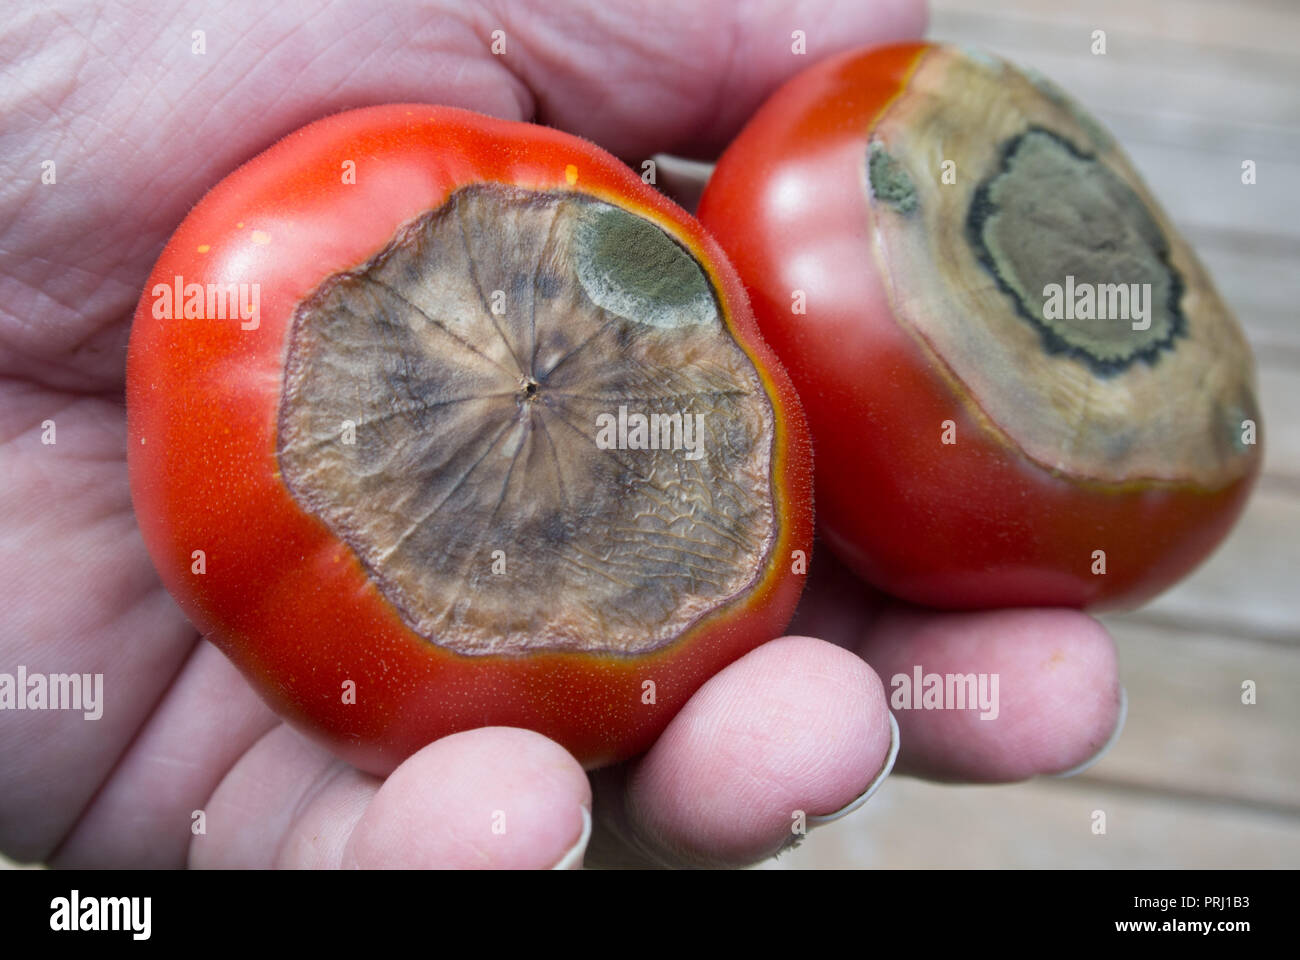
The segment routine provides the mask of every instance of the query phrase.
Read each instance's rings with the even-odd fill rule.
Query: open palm
[[[810,60],[844,48],[918,35],[925,14],[910,0],[847,9],[814,2],[743,10],[685,0],[655,4],[390,4],[334,2],[287,6],[232,2],[213,11],[182,2],[161,18],[152,3],[46,4],[9,16],[0,35],[0,111],[0,492],[0,671],[104,674],[104,716],[88,721],[77,711],[0,712],[0,848],[15,858],[72,866],[537,866],[581,864],[595,801],[589,863],[742,864],[766,857],[789,841],[792,810],[824,815],[850,806],[887,765],[892,737],[883,677],[923,664],[927,670],[1001,672],[1001,717],[992,723],[962,712],[901,713],[900,769],[941,779],[999,781],[1068,769],[1095,754],[1114,730],[1120,696],[1112,642],[1091,619],[1061,610],[937,616],[874,599],[822,555],[797,627],[822,638],[790,637],[759,648],[705,685],[644,758],[589,778],[560,746],[531,732],[489,727],[430,744],[384,781],[352,769],[280,723],[218,652],[199,638],[158,583],[135,524],[125,469],[124,366],[130,316],[153,261],[188,208],[225,173],[298,126],[332,111],[383,102],[438,102],[566,129],[633,161],[662,150],[705,157],[718,152],[770,90]],[[793,29],[808,33],[809,58],[790,55]],[[508,833],[490,831],[492,810],[509,811]],[[491,54],[490,35],[505,30],[507,54]],[[194,31],[202,30],[206,53],[193,53]],[[191,830],[200,810],[206,832]]]

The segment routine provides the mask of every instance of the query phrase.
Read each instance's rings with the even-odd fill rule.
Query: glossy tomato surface
[[[137,309],[128,359],[129,465],[134,502],[145,541],[164,583],[199,630],[232,659],[271,705],[293,723],[363,769],[382,774],[440,735],[484,725],[519,725],[555,738],[590,768],[643,751],[702,682],[741,654],[779,634],[795,609],[812,535],[810,446],[797,398],[781,366],[759,337],[742,287],[718,246],[691,217],[598,147],[555,130],[429,105],[392,105],[336,114],[293,133],[219,183],[182,222],[159,259]],[[359,270],[416,220],[477,188],[530,192],[517,205],[526,212],[535,195],[608,205],[654,224],[700,265],[712,290],[725,333],[751,365],[770,427],[769,476],[767,541],[757,545],[751,580],[733,595],[704,606],[673,640],[637,654],[544,645],[466,653],[417,625],[394,590],[380,589],[374,569],[336,526],[367,507],[357,496],[327,517],[289,489],[279,458],[295,318],[326,281]],[[163,298],[192,284],[256,284],[257,317],[210,315],[210,309],[160,308]],[[639,578],[662,569],[605,569],[593,560],[592,583],[618,579],[635,598]],[[340,353],[350,364],[383,363],[370,343]],[[550,574],[532,558],[509,558],[539,582]],[[528,404],[539,386],[522,383],[516,403]],[[491,245],[496,234],[489,222],[476,242]],[[357,385],[358,394],[381,387],[372,380]],[[565,617],[530,595],[544,613]]]
[[[921,296],[924,281],[891,290],[879,237],[887,218],[917,217],[910,189],[894,191],[895,209],[884,210],[872,193],[868,163],[880,123],[898,106],[921,114],[943,98],[972,97],[958,116],[980,110],[973,96],[945,80],[931,59],[958,55],[930,45],[911,44],[844,54],[814,66],[785,85],[763,106],[721,158],[702,198],[697,216],[722,244],[747,286],[761,329],[790,372],[810,420],[817,463],[818,528],[829,544],[863,579],[908,601],[944,608],[1051,605],[1100,608],[1136,606],[1187,573],[1225,536],[1240,511],[1259,468],[1259,446],[1226,454],[1241,457],[1228,481],[1212,484],[1138,476],[1119,483],[1068,475],[1026,455],[967,389],[953,361],[898,315],[899,305]],[[983,149],[980,136],[952,120],[909,171],[915,181],[931,177],[938,196],[943,161],[963,138]],[[1228,429],[1255,416],[1248,371],[1241,373],[1243,401],[1230,411]],[[1154,377],[1172,365],[1167,351],[1139,372]],[[993,175],[958,162],[953,182]],[[1062,121],[1080,141],[1089,130],[1076,112]],[[958,244],[970,228],[967,221],[943,225]],[[1001,295],[987,274],[977,295]],[[1091,153],[1071,146],[1070,162],[1091,160]],[[1078,365],[1079,377],[1109,383]],[[1111,148],[1100,132],[1093,152]],[[1066,103],[1053,88],[1048,106]],[[992,165],[1009,153],[990,151]]]

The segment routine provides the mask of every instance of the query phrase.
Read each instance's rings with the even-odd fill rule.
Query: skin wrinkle
[[[313,803],[333,784],[348,776],[357,773],[356,769],[341,761],[335,761],[323,767],[319,774],[306,785],[295,803],[288,817],[289,826],[281,836],[272,857],[272,862],[277,865],[284,864],[287,859],[287,848],[289,843],[296,839],[292,827],[306,814]]]
[[[174,695],[174,687],[168,686],[149,711],[148,718],[136,728],[135,734],[114,762],[112,769],[95,790],[68,831],[42,859],[57,867],[82,865],[80,860],[64,861],[71,845],[76,847],[88,812],[94,812],[105,792],[117,789],[119,781],[114,775],[127,761],[134,760],[136,750],[142,741],[156,736],[155,719],[159,714],[171,712]],[[210,656],[221,656],[212,649],[205,647],[197,633],[185,624],[195,642],[175,673],[179,677],[191,670],[191,664],[202,658],[206,652]],[[203,761],[211,762],[206,756],[195,762],[194,769],[200,773],[207,773],[207,777],[200,779],[211,779],[214,788],[238,760],[240,753],[234,752],[229,765],[214,774],[204,770]],[[205,791],[185,805],[186,812],[191,809],[204,809],[211,798],[211,791]],[[153,752],[142,759],[150,765],[168,762],[169,758]],[[282,726],[258,700],[257,705],[271,727]],[[155,592],[165,597],[164,604],[174,607],[174,602],[158,584]],[[182,866],[187,844],[183,844],[178,850],[183,859],[170,866]],[[121,807],[121,800],[117,799],[117,807]],[[250,696],[250,700],[255,700],[255,696]]]
[[[725,28],[728,34],[728,41],[725,45],[725,59],[722,74],[722,82],[716,85],[714,99],[709,109],[701,114],[700,126],[694,136],[703,140],[708,134],[709,118],[721,114],[724,103],[723,97],[730,86],[736,60],[737,50],[740,44],[740,33],[738,20],[739,6],[728,6],[728,10],[731,15],[728,19]]]
[[[72,483],[75,487],[90,488],[90,496],[74,498],[74,502],[81,505],[83,513],[74,524],[66,510],[53,515],[66,524],[40,535],[44,543],[74,541],[88,542],[93,546],[89,552],[84,545],[79,552],[79,567],[96,570],[98,555],[117,550],[123,542],[122,533],[102,534],[105,524],[120,525],[129,540],[134,530],[133,516],[123,477],[121,493],[115,504],[107,488],[95,485],[85,470],[69,471],[65,465],[48,484],[38,484],[49,489],[57,489],[56,484]],[[135,622],[143,608],[157,601],[172,606],[170,598],[163,600],[165,593],[146,563],[132,576],[129,568],[113,567],[115,578],[88,596],[91,601],[78,620],[67,623],[69,635],[77,639],[70,661],[78,666],[85,661],[85,650],[93,650],[89,640],[117,624]],[[77,451],[77,434],[68,435],[66,425],[70,419],[77,430],[84,425],[72,409],[91,402],[97,409],[104,409],[97,401],[71,397],[51,414],[57,422],[66,424],[58,446],[52,450]],[[37,444],[33,436],[40,431],[39,421],[3,446],[11,453],[15,443]],[[36,412],[40,403],[39,391],[28,387],[20,406]],[[23,630],[21,622],[11,622],[9,627],[19,626],[18,635],[45,637],[39,629]],[[106,609],[118,606],[113,615],[101,619],[89,615],[89,610]],[[53,464],[44,458],[25,461],[42,469],[53,470]],[[160,647],[153,658],[161,664],[168,659],[166,647]],[[25,539],[36,535],[37,525],[23,528]],[[93,466],[103,460],[75,460],[73,464]],[[32,485],[21,480],[8,490],[21,490]],[[36,847],[31,850],[37,856],[47,855],[48,848]],[[25,662],[29,658],[20,653],[17,662]],[[129,750],[129,744],[124,744],[120,756]],[[81,809],[93,802],[93,793]],[[27,842],[39,844],[39,839],[32,838]],[[101,600],[96,603],[94,593],[100,594]],[[50,407],[41,412],[50,417]],[[119,432],[122,423],[115,419]]]
[[[528,111],[521,113],[521,118],[549,125],[552,111],[544,89],[529,80],[540,72],[550,75],[563,75],[572,63],[589,59],[594,54],[598,59],[603,57],[604,49],[593,49],[585,58],[571,49],[562,57],[553,57],[535,52],[543,47],[538,34],[549,26],[545,20],[521,48],[509,52],[510,37],[527,36],[527,32],[516,29],[514,6],[486,3],[475,4],[478,15],[479,36],[488,38],[494,29],[502,29],[506,32],[508,52],[514,55],[495,59],[510,61],[504,66],[524,89],[532,91]],[[529,70],[527,66],[515,67],[516,58],[524,58],[526,62],[535,55],[541,56],[542,71]],[[581,42],[590,28],[590,24],[572,24],[577,28],[566,31],[568,38]],[[603,15],[598,5],[594,10],[586,11],[587,16],[595,18]],[[603,99],[608,97],[605,87],[595,89]],[[490,56],[490,42],[484,40],[485,49]],[[560,8],[557,13],[565,12]]]
[[[112,290],[107,298],[97,289],[88,292],[74,286],[57,295],[66,308],[79,306],[82,316],[87,316],[87,305],[103,301],[106,309],[97,312],[100,317],[99,326],[118,321],[133,308],[148,267],[161,247],[162,240],[179,219],[173,213],[156,233],[156,239],[145,243],[142,252],[133,250],[131,259],[140,265],[133,271],[138,279],[123,284],[120,292]],[[123,193],[132,197],[134,202],[156,198],[155,204],[160,212],[165,209],[177,210],[183,214],[194,200],[184,183],[189,168],[185,163],[164,167],[164,177],[150,179],[148,189],[141,190],[128,187]],[[157,144],[122,138],[120,125],[111,125],[100,116],[108,117],[109,112],[98,108],[88,108],[80,112],[77,123],[90,122],[101,126],[105,138],[112,138],[114,151],[120,150],[123,145],[130,151],[126,157],[118,157],[112,167],[122,176],[129,176],[133,171],[146,169],[148,164],[138,161],[151,157]],[[105,278],[114,277],[119,265],[111,262],[106,267],[82,266],[87,260],[82,249],[86,243],[99,243],[102,248],[91,259],[99,259],[101,253],[122,263],[123,252],[120,243],[109,239],[96,239],[93,230],[88,238],[84,231],[73,238],[72,247],[55,244],[56,248],[69,249],[68,259],[89,274],[97,274]],[[214,152],[215,156],[230,156],[228,147],[230,118],[220,109],[221,97],[213,103],[205,105],[205,119],[186,133],[187,143],[202,141],[205,137],[220,142],[224,148]],[[277,82],[264,85],[275,97],[269,112],[291,112],[280,133],[287,133],[315,115],[330,108],[326,98],[296,106],[278,105],[287,85]],[[239,43],[228,43],[219,49],[211,40],[219,28],[217,22],[207,27],[209,36],[208,71],[196,74],[195,87],[201,86],[204,80],[219,74],[231,61],[220,56],[239,58]],[[457,36],[468,31],[458,13],[449,16],[447,11],[436,8],[429,11],[426,23],[439,23],[443,30],[432,38],[451,51],[457,50]],[[8,295],[8,283],[0,281],[0,344],[10,339],[4,328],[9,324],[22,323],[10,312],[14,302]],[[268,21],[275,22],[275,16],[268,12],[260,12],[259,16],[241,17],[235,31],[236,37],[258,30],[265,31]],[[217,174],[225,172],[270,144],[270,140],[253,144],[239,156],[214,163],[208,158],[208,165]],[[99,138],[78,136],[71,130],[66,130],[58,136],[72,138],[80,149],[90,153],[99,147]],[[49,153],[57,160],[64,157],[56,142],[54,149],[39,147],[38,138],[24,137],[24,143],[32,143],[30,155],[35,158]],[[234,96],[236,92],[260,81],[257,73],[246,75],[241,83],[227,89],[220,96]],[[132,110],[143,109],[144,98],[112,96],[113,105],[124,104]],[[491,73],[509,74],[498,57],[477,64]],[[186,196],[177,196],[170,190],[166,173],[169,169],[174,171],[174,178],[186,192]],[[284,57],[276,61],[254,62],[254,69],[282,70]],[[160,63],[159,71],[165,69],[166,57],[137,57],[135,63]],[[84,49],[87,42],[80,25],[67,22],[68,29],[76,31],[83,41],[79,49]],[[521,103],[528,98],[519,95],[519,82],[511,78],[513,82],[504,85],[514,90],[517,102]],[[29,199],[39,197],[40,186],[38,182],[28,187],[26,194]],[[208,124],[217,122],[207,117],[220,117],[222,130],[208,133]],[[65,158],[60,164],[59,176],[61,185],[69,174]],[[102,71],[104,63],[116,69],[116,60],[109,57],[98,61],[95,66]],[[121,83],[89,86],[92,91],[104,87],[111,90],[117,89]],[[120,196],[118,192],[104,189],[105,201]],[[283,50],[283,38],[278,37],[271,42],[274,47]],[[478,87],[487,88],[495,84],[485,76]],[[340,98],[370,103],[370,98],[353,96]],[[74,71],[68,82],[73,85],[79,81],[79,72]],[[23,313],[33,315],[41,308],[34,304]],[[120,382],[120,366],[116,365],[111,375]],[[184,57],[190,57],[187,32],[185,36]],[[34,290],[43,285],[39,282],[23,281]],[[151,87],[169,89],[172,85],[154,83]],[[0,269],[13,270],[7,258]],[[131,70],[122,74],[128,78],[134,75],[134,62]],[[39,291],[45,294],[40,300],[52,300],[48,291]],[[130,38],[125,38],[123,46],[131,47]],[[88,215],[97,217],[98,211],[92,209]],[[179,108],[184,96],[173,106]],[[11,371],[21,376],[26,371]],[[344,102],[337,106],[356,105]],[[42,123],[42,134],[48,128]],[[215,182],[215,174],[207,184]],[[327,4],[322,10],[333,9]],[[32,326],[33,333],[40,328]],[[160,219],[155,215],[148,220]]]
[[[79,640],[79,652],[94,653],[91,641],[85,640],[120,620],[132,620],[136,611],[156,603],[168,604],[172,601],[160,584],[147,583],[137,583],[135,578],[124,572],[121,585],[99,591],[106,599],[110,599],[121,608],[118,615],[112,618],[100,619],[90,619],[75,625],[82,636]],[[93,532],[100,527],[109,526],[111,521],[122,519],[123,514],[119,512],[92,519],[82,526]],[[122,537],[119,532],[112,535],[96,538],[99,543],[115,544],[121,542]],[[131,525],[123,522],[124,532],[129,534]]]
[[[292,21],[287,32],[274,39],[254,57],[252,71],[244,76],[244,83],[256,87],[263,86],[257,75],[281,66],[270,61],[263,55],[270,49],[287,49],[296,53],[295,38],[311,22],[309,16],[305,21]],[[238,51],[243,44],[256,47],[259,41],[267,40],[265,21],[247,17],[243,32],[236,34],[234,41],[218,44],[204,56],[214,53],[220,54],[223,50]],[[195,131],[195,136],[203,136],[205,126],[210,124],[220,128],[224,127],[223,109],[225,101],[239,94],[239,88],[232,85],[225,88],[214,101],[207,105],[205,114]],[[324,52],[312,47],[304,62],[289,65],[294,73],[309,73],[312,66],[322,60]],[[270,84],[265,87],[275,92],[267,108],[273,112],[290,93],[291,84]],[[350,39],[351,30],[340,30],[330,46]],[[333,94],[340,85],[336,82],[334,86],[324,89],[325,96]],[[356,70],[356,64],[349,64],[351,69],[342,79],[346,81]],[[219,36],[216,31],[205,30],[205,35]],[[223,65],[218,63],[215,68],[220,69]],[[323,6],[317,13],[325,11]]]
[[[294,822],[309,807],[310,799],[321,794],[336,777],[340,764],[327,757],[313,744],[309,760],[313,762],[326,760],[317,772],[299,784],[291,809],[279,815],[284,825],[269,859],[273,865],[291,835]],[[290,734],[286,724],[277,721],[260,733],[245,752],[235,755],[220,776],[213,781],[214,785],[202,805],[205,812],[215,807],[222,795],[222,790],[235,774],[244,775],[247,758]],[[199,847],[210,835],[191,836],[186,852],[186,866],[194,866],[197,858],[208,854]],[[248,804],[249,819],[258,819],[261,793],[245,789],[241,798]],[[272,778],[281,772],[277,769],[269,772]]]
[[[597,94],[597,102],[585,104],[583,123],[607,128],[628,114],[637,114],[642,124],[654,125],[652,119],[661,113],[652,106],[668,88],[680,104],[689,104],[693,110],[700,110],[695,98],[699,86],[689,70],[661,71],[656,65],[677,60],[678,64],[708,62],[706,58],[682,57],[677,49],[663,50],[664,44],[652,45],[658,24],[653,16],[649,30],[626,14],[599,5],[563,20],[558,17],[566,12],[547,5],[543,16],[537,4],[528,8],[532,38],[504,58],[515,76],[530,89],[558,85],[565,94],[581,86]],[[638,55],[628,59],[631,65],[644,65],[644,79],[628,72],[624,83],[618,86],[604,83],[594,85],[582,65],[604,62],[610,48],[628,49]],[[566,112],[538,93],[532,118],[545,125],[565,125],[559,118]],[[515,6],[490,4],[507,36],[519,37],[524,32],[516,28]],[[616,155],[632,159],[632,153],[616,141],[602,143]],[[586,55],[574,52],[573,45],[584,41],[587,36],[593,37]],[[694,39],[690,34],[671,38],[674,46]],[[542,75],[549,78],[547,85],[537,82]],[[677,144],[664,144],[661,149],[670,149]]]
[[[54,843],[35,856],[40,860],[53,862],[58,860],[60,851],[88,810],[92,808],[99,796],[113,780],[113,775],[137,742],[149,728],[149,721],[165,704],[171,687],[165,687],[159,692],[130,738],[116,753],[112,761],[89,795]],[[189,655],[177,667],[172,675],[177,677],[184,668],[184,664],[197,652],[199,637],[192,629],[192,642]],[[160,585],[152,593],[156,595],[167,593]]]

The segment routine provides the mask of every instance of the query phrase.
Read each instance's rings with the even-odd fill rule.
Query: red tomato
[[[1047,605],[1110,607],[1136,606],[1187,573],[1225,536],[1243,505],[1261,462],[1251,357],[1243,336],[1200,265],[1101,126],[1045,80],[994,60],[944,47],[918,44],[849,53],[818,64],[789,82],[766,103],[723,155],[702,197],[698,217],[721,243],[744,280],[765,337],[787,366],[808,414],[817,459],[818,527],[833,548],[862,578],[907,601],[947,608]]]
[[[441,107],[397,104],[334,115],[295,132],[221,181],[179,226],[157,263],[137,309],[128,356],[129,469],[139,525],[162,580],[200,631],[227,654],[278,712],[358,766],[381,774],[436,737],[486,724],[528,727],[555,739],[592,767],[643,751],[705,678],[784,629],[799,595],[811,537],[811,455],[800,406],[784,372],[759,337],[743,290],[719,248],[689,216],[596,146],[557,131]]]

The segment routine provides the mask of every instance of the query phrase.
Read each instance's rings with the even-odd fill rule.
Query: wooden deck
[[[1119,139],[1174,221],[1184,230],[1245,327],[1258,358],[1266,459],[1263,479],[1235,533],[1195,575],[1139,613],[1104,618],[1119,647],[1130,712],[1121,740],[1101,762],[1074,780],[1041,780],[1003,787],[944,787],[902,777],[891,779],[862,811],[820,830],[768,868],[855,867],[1300,867],[1300,193],[1300,6],[1286,0],[1095,0],[1070,4],[1045,0],[935,0],[930,35],[935,39],[985,48],[1043,72],[1093,110]],[[1248,678],[1258,683],[1258,704],[1242,706],[1239,687]],[[1098,808],[1107,812],[1107,835],[1092,835],[1089,815]],[[1239,183],[1243,159],[1257,161],[1257,185]],[[1107,55],[1090,54],[1091,32],[1106,30]]]

